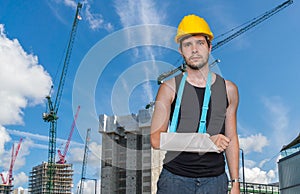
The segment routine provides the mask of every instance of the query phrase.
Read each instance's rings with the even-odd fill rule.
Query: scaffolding
[[[13,186],[11,185],[4,184],[0,184],[0,194],[10,194],[12,191]]]
[[[52,164],[54,169],[53,186],[53,193],[58,194],[70,194],[72,193],[73,183],[73,173],[72,164],[59,164],[55,163],[57,164]],[[49,179],[47,172],[49,166],[47,162],[43,162],[42,164],[34,167],[30,173],[29,182],[29,193],[36,194],[44,194],[48,193],[47,188],[48,179]]]

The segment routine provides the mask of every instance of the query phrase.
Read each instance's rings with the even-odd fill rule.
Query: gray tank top
[[[193,86],[187,82],[186,82],[182,98],[178,122],[177,132],[197,132],[198,127],[201,114],[202,110],[201,110],[203,103],[205,88],[201,88]],[[215,135],[220,133],[224,135],[225,129],[225,119],[226,109],[228,105],[226,89],[225,82],[223,78],[216,74],[216,78],[215,82],[211,85],[211,97],[208,110],[207,117],[207,132],[211,135]],[[176,92],[177,92],[181,81],[182,75],[178,75],[180,76],[175,77],[176,87]],[[175,99],[172,104],[171,116],[172,116],[175,104]]]
[[[184,152],[174,152],[168,151],[165,156],[163,167],[175,174],[188,177],[206,177],[217,176],[225,172],[225,159],[223,153],[207,153],[203,155],[199,155],[198,153]],[[177,130],[178,133],[183,132],[197,132],[201,113],[205,89],[193,86],[186,81],[182,98],[178,121]],[[228,105],[225,82],[225,80],[217,74],[215,82],[211,85],[211,98],[209,103],[209,107],[207,115],[207,131],[210,135],[223,134],[225,133],[225,121],[226,109]],[[176,91],[177,93],[182,76],[182,74],[175,77]],[[170,119],[172,116],[176,100],[174,100],[171,107]]]

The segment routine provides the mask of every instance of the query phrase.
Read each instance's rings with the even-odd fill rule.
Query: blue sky
[[[85,0],[81,13],[82,19],[79,23],[59,111],[59,117],[57,131],[57,148],[62,149],[68,136],[77,105],[81,106],[76,129],[73,135],[67,160],[74,164],[75,174],[74,179],[75,189],[80,177],[86,128],[92,128],[92,139],[86,177],[93,178],[100,177],[101,137],[98,132],[98,118],[99,114],[120,115],[136,113],[148,103],[154,100],[158,87],[156,80],[158,75],[179,65],[180,59],[174,39],[176,26],[184,15],[193,13],[205,18],[210,25],[216,38],[213,44],[229,36],[222,34],[268,11],[284,2],[280,0],[248,0],[241,2],[233,0],[199,1],[183,1],[129,0],[97,1]],[[240,101],[238,113],[238,130],[241,147],[245,151],[246,181],[268,183],[278,181],[277,162],[281,148],[299,134],[300,96],[300,70],[298,57],[300,49],[299,1],[295,1],[293,4],[213,52],[211,57],[220,59],[219,72],[225,78],[234,82],[239,87]],[[51,84],[57,89],[64,53],[69,37],[77,2],[69,0],[14,1],[2,0],[0,10],[0,136],[0,171],[7,171],[12,144],[19,142],[20,136],[24,138],[14,169],[15,186],[29,187],[27,181],[31,168],[47,160],[49,125],[42,120],[42,113],[46,111],[45,97],[49,92]]]

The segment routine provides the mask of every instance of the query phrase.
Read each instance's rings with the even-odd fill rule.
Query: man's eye
[[[199,41],[198,44],[200,45],[204,45],[204,41]]]
[[[184,47],[188,47],[191,46],[191,43],[186,43],[185,42]]]

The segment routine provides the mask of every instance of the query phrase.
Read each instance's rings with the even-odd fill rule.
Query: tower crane
[[[224,39],[218,42],[212,46],[212,51],[222,46],[240,35],[244,33],[255,26],[269,18],[280,11],[293,3],[293,0],[288,0],[283,3],[272,9],[264,13],[264,14],[257,18],[255,18],[247,25],[231,35]],[[183,64],[175,69],[172,70],[168,72],[166,72],[160,75],[159,76],[157,79],[158,84],[161,84],[165,78],[166,78],[174,74],[178,71],[185,71],[185,68]]]
[[[85,143],[84,155],[83,160],[82,170],[81,177],[80,185],[79,190],[79,194],[83,194],[83,188],[84,186],[83,181],[87,178],[85,177],[86,175],[86,168],[88,156],[88,152],[89,148],[88,147],[90,139],[90,133],[91,129],[89,128],[88,127],[87,132]]]
[[[55,162],[56,140],[56,130],[58,117],[57,115],[63,90],[64,85],[67,72],[70,59],[72,51],[73,44],[75,39],[76,32],[78,23],[80,19],[80,15],[79,14],[82,7],[82,3],[78,3],[77,6],[75,17],[73,23],[71,32],[67,48],[62,71],[61,75],[58,88],[54,102],[52,100],[50,96],[46,97],[48,105],[49,112],[45,113],[43,113],[43,120],[50,123],[49,137],[48,164],[48,172],[47,170],[48,180],[47,189],[48,193],[53,193],[53,186],[54,168]]]
[[[21,145],[23,139],[22,138],[20,139],[15,152],[14,151],[14,143],[12,146],[11,160],[9,169],[7,175],[6,180],[1,172],[1,175],[0,173],[2,180],[3,184],[12,186],[13,178],[13,168],[18,154],[20,149]]]
[[[64,151],[62,154],[61,151],[58,149],[59,162],[58,160],[56,163],[61,164],[65,164],[66,162],[65,158],[68,151],[69,146],[72,136],[76,123],[77,118],[80,110],[80,106],[78,106],[73,122],[71,128],[69,136],[64,149]]]

